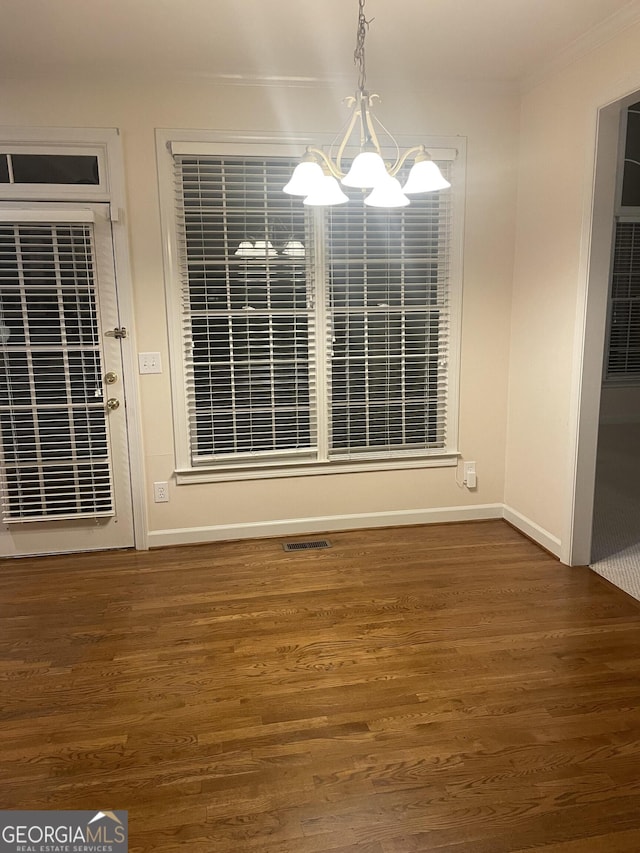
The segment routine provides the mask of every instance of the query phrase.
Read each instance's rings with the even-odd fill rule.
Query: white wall
[[[507,89],[468,85],[436,84],[415,92],[385,90],[381,118],[397,133],[419,138],[424,135],[460,135],[468,137],[467,188],[459,446],[465,458],[477,461],[478,489],[472,492],[457,487],[453,468],[334,475],[231,483],[171,485],[169,504],[149,504],[149,527],[152,543],[287,531],[293,520],[317,519],[299,524],[297,529],[340,526],[374,523],[411,522],[459,515],[430,515],[431,509],[501,505],[503,498],[508,353],[515,210],[515,161],[518,121],[517,97]],[[0,84],[1,124],[11,126],[117,127],[121,130],[125,157],[132,272],[135,290],[136,344],[140,351],[160,351],[165,365],[168,359],[160,222],[153,129],[172,128],[325,133],[340,129],[345,118],[341,98],[348,92],[325,89],[222,86],[203,79],[155,80],[82,78],[1,80]],[[154,480],[172,480],[174,453],[169,372],[139,378],[148,497]],[[476,516],[491,510],[471,510]]]
[[[598,372],[594,387],[592,374],[581,391],[584,326],[589,264],[602,263],[602,272],[591,278],[591,288],[607,288],[608,259],[590,257],[591,223],[598,109],[640,88],[640,28],[636,25],[537,85],[522,97],[518,191],[516,251],[513,294],[505,497],[505,504],[557,542],[563,560],[570,561],[574,519],[572,515],[573,490],[575,481],[577,420],[581,410],[588,413],[588,423],[583,423],[595,451],[604,321],[589,338],[589,345],[597,357],[589,370]],[[583,520],[584,537],[591,519]]]

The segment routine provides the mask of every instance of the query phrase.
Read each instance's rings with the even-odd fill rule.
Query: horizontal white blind
[[[330,457],[337,458],[365,455],[398,455],[442,449],[446,441],[447,376],[451,237],[451,195],[446,191],[411,197],[411,205],[401,209],[378,209],[355,203],[334,207],[328,212],[327,267],[329,297],[328,332],[330,343]],[[440,163],[444,175],[449,175],[449,163]]]
[[[178,235],[182,280],[187,402],[192,465],[310,453],[316,444],[314,338],[314,308],[308,272],[309,229],[304,208],[281,190],[295,164],[287,158],[219,157],[175,156],[179,220]]]
[[[0,224],[0,429],[3,464],[2,512],[4,523],[113,515],[112,480],[106,417],[102,388],[102,371],[91,225],[23,224]]]
[[[613,379],[628,378],[640,378],[640,222],[620,221],[616,225],[610,307],[609,347],[607,359],[607,378]]]

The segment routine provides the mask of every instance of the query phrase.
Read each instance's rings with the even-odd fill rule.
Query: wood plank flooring
[[[6,809],[128,809],[131,853],[412,853],[425,850],[452,853],[637,853],[640,849],[640,607],[586,568],[566,568],[501,521],[330,534],[332,549],[285,553],[279,540],[216,544],[143,553],[117,552],[3,562],[0,566],[0,807]]]

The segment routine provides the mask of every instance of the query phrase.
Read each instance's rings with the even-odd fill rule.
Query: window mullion
[[[315,406],[317,430],[317,452],[319,461],[327,461],[329,457],[330,405],[332,363],[332,320],[328,282],[326,229],[327,213],[321,208],[314,208],[311,215],[313,216],[311,232],[313,241],[310,270],[313,290],[311,305],[315,307],[315,381],[316,389]]]

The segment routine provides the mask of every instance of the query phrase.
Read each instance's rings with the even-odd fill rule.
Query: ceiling
[[[310,80],[330,81],[343,76],[355,76],[352,62],[358,7],[357,0],[0,0],[0,76],[79,72],[85,73],[196,74],[240,81],[283,79],[302,84]],[[440,78],[516,83],[540,74],[550,64],[604,40],[640,18],[640,0],[367,0],[366,15],[372,22],[366,44],[368,81],[372,89],[384,87],[385,82]]]

